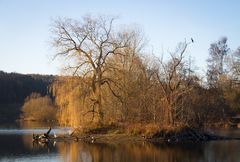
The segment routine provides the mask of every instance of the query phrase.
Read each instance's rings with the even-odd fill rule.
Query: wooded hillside
[[[6,73],[2,71],[0,71],[0,102],[1,104],[18,103],[23,103],[25,98],[31,94],[32,92],[36,92],[41,94],[42,95],[46,95],[48,90],[48,85],[53,81],[54,77],[55,76],[49,75],[38,75],[34,74],[30,75],[26,75],[15,73]]]
[[[44,96],[48,93],[48,87],[52,82],[54,80],[54,76],[52,75],[46,75],[30,74],[26,75],[17,73],[8,73],[1,71],[0,72],[0,122],[5,121],[13,121],[17,119],[20,115],[21,111],[21,106],[23,105],[25,98],[34,92],[38,93]]]

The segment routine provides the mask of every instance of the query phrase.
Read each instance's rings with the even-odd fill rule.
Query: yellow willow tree
[[[102,124],[104,117],[103,105],[102,100],[102,90],[103,86],[109,82],[109,79],[105,77],[105,74],[108,70],[108,58],[112,55],[123,55],[122,51],[130,45],[129,41],[130,42],[135,33],[134,31],[127,32],[114,30],[114,25],[113,25],[115,18],[109,17],[105,17],[101,16],[97,17],[85,16],[80,21],[71,19],[58,19],[54,21],[53,28],[53,46],[57,48],[57,53],[55,57],[61,56],[65,58],[67,66],[66,69],[72,72],[72,75],[91,79],[91,92],[92,110],[88,112],[96,114],[97,119],[97,123]]]
[[[65,76],[66,77],[61,76],[63,77],[58,77],[51,86],[51,90],[53,95],[55,98],[55,102],[60,109],[59,109],[57,117],[58,117],[58,121],[63,125],[77,126],[91,122],[92,118],[91,114],[87,114],[85,113],[90,111],[89,110],[88,105],[89,107],[91,101],[90,98],[91,92],[90,87],[87,80],[79,77]]]

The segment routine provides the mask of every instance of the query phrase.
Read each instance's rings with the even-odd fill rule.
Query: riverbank
[[[83,131],[79,129],[75,129],[72,133],[71,136],[75,141],[77,137],[77,139],[89,142],[108,143],[120,143],[126,141],[130,141],[135,142],[139,141],[158,142],[178,143],[181,142],[200,142],[216,140],[239,140],[240,138],[236,137],[220,136],[222,135],[216,134],[210,133],[210,132],[204,129],[199,129],[186,127],[176,128],[167,128],[155,130],[150,133],[150,131],[146,132],[149,134],[144,133],[139,130],[138,134],[130,132],[127,131],[129,130],[120,129],[116,127],[112,128],[104,129],[103,128],[93,129],[88,130],[87,132],[83,132]]]

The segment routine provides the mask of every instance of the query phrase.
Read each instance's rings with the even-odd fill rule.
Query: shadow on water
[[[42,132],[47,130],[47,126],[37,127],[39,129],[33,129],[33,127],[29,125],[25,126],[25,128],[4,129],[0,129],[0,161],[48,161],[55,162],[53,161],[80,162],[152,162],[204,162],[236,162],[240,161],[240,155],[238,149],[240,145],[240,141],[217,141],[202,143],[169,144],[162,144],[142,142],[102,143],[88,143],[80,141],[78,142],[60,142],[47,144],[36,143],[32,143],[32,136],[31,131]],[[226,132],[231,135],[231,131],[236,135],[240,135],[240,130],[233,130]],[[56,132],[61,132],[63,128],[56,127],[52,130]]]

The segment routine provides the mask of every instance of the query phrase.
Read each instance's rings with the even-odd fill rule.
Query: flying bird
[[[194,41],[192,37],[191,40],[193,44],[194,42]]]

